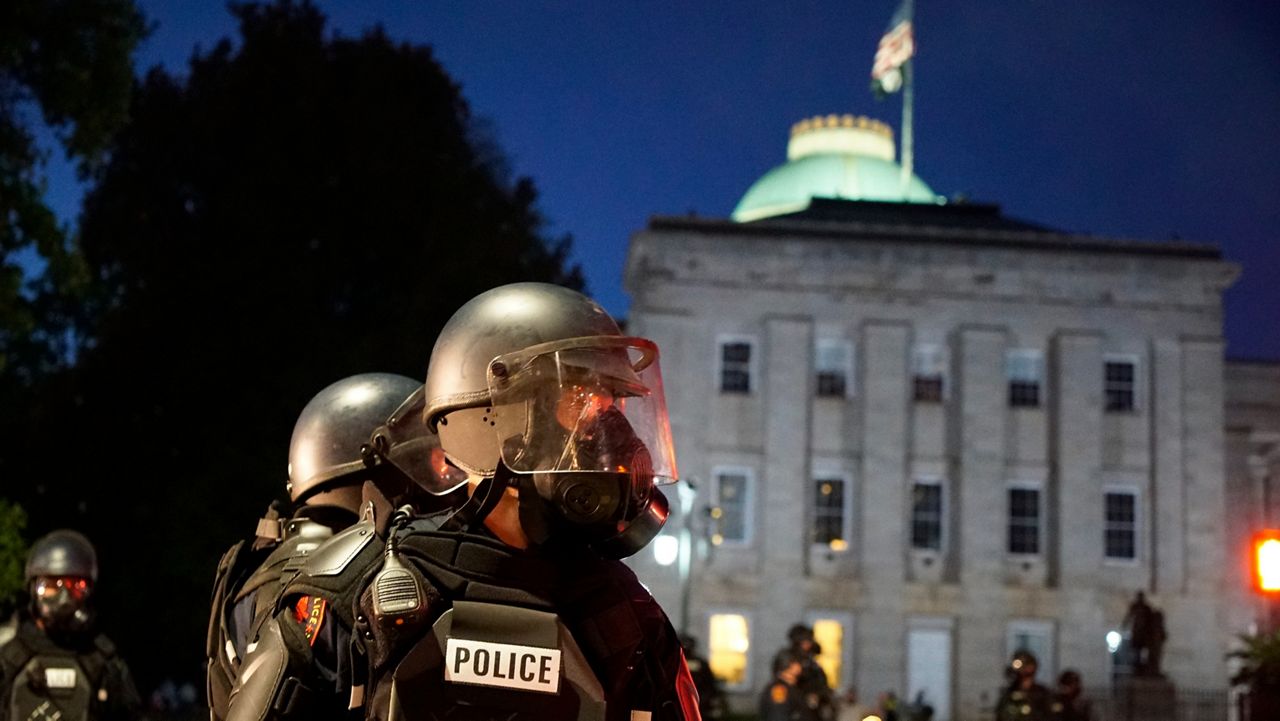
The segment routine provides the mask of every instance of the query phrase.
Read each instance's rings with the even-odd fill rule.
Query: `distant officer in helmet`
[[[1050,717],[1050,691],[1035,680],[1038,665],[1036,657],[1028,650],[1019,650],[1014,653],[1006,670],[1006,676],[1009,682],[997,704],[996,711],[996,721],[1047,721]]]
[[[784,648],[774,659],[774,676],[762,693],[759,704],[759,718],[763,721],[804,721],[809,718],[810,712],[799,687],[799,680],[803,670],[804,658],[800,655]]]
[[[38,540],[33,546],[24,570],[30,599],[28,614],[21,619],[15,637],[0,647],[0,721],[55,719],[59,721],[112,721],[137,718],[140,701],[127,667],[110,640],[96,632],[92,596],[98,576],[97,554],[88,540],[78,532],[59,529]]]
[[[383,478],[391,468],[373,468],[366,462],[368,438],[403,400],[422,384],[401,375],[368,372],[346,378],[324,388],[303,409],[294,428],[289,453],[287,489],[294,508],[291,513],[274,503],[258,524],[255,537],[235,544],[223,557],[216,580],[208,636],[208,696],[212,719],[224,719],[244,658],[264,626],[276,615],[278,596],[284,584],[322,542],[358,521],[364,482],[379,479],[387,493],[403,500],[412,495],[409,480],[400,474]],[[305,677],[306,693],[316,696],[327,694],[343,697],[349,690],[348,675],[337,671],[350,639],[349,629],[327,621],[331,611],[327,599],[306,593],[294,599],[287,618],[300,628],[299,655],[308,657],[300,664],[313,673]]]
[[[774,665],[776,669],[786,659],[798,659],[803,667],[796,681],[796,686],[803,701],[804,709],[803,717],[808,721],[828,721],[834,718],[835,712],[833,697],[825,672],[817,660],[820,649],[815,639],[813,629],[805,624],[794,624],[788,631],[789,646],[780,651],[775,657]]]

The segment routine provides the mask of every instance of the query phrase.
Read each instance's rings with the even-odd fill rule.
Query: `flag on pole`
[[[879,42],[875,56],[871,73],[873,91],[879,96],[895,93],[901,89],[903,82],[902,66],[915,54],[914,30],[911,15],[910,0],[903,0],[890,22],[887,30]]]

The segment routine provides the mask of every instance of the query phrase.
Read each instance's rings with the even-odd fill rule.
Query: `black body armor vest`
[[[264,630],[258,647],[244,660],[245,674],[232,700],[229,721],[258,721],[341,716],[348,709],[378,721],[530,721],[537,720],[629,721],[633,718],[674,721],[697,718],[696,697],[674,631],[659,607],[625,566],[584,552],[581,557],[555,557],[514,549],[487,535],[439,529],[443,516],[426,516],[387,531],[389,544],[368,519],[337,534],[309,556],[302,570],[288,580],[279,596],[275,618]],[[326,600],[331,618],[350,630],[349,654],[340,664],[349,675],[350,697],[339,704],[316,678],[315,660],[298,624],[288,617],[294,600],[303,595]]]
[[[11,721],[92,721],[98,717],[97,710],[115,690],[104,686],[107,664],[115,655],[115,645],[104,636],[98,635],[86,649],[78,651],[62,648],[46,638],[20,631],[12,640],[0,648],[0,678],[9,681],[9,688],[5,690],[3,716]]]

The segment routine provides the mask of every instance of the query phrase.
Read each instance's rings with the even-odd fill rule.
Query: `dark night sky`
[[[1244,270],[1226,298],[1229,356],[1280,360],[1280,139],[1280,13],[1272,2],[1243,3],[1226,0],[1102,3],[1025,0],[976,3],[917,0],[916,171],[937,192],[1001,204],[1008,214],[1059,229],[1155,240],[1179,238],[1216,244]],[[881,118],[899,129],[898,97],[877,104],[868,89],[871,55],[896,5],[894,0],[835,1],[720,0],[715,2],[366,2],[321,2],[335,28],[348,36],[381,22],[392,37],[430,44],[513,161],[514,172],[534,177],[554,233],[572,232],[592,292],[615,314],[628,310],[621,275],[628,238],[657,213],[726,217],[750,183],[783,160],[790,124],[810,115],[848,112]],[[156,29],[139,52],[140,69],[159,63],[180,72],[196,43],[206,49],[236,29],[220,3],[140,0]],[[54,168],[50,196],[64,214],[74,207],[76,193],[64,172]]]

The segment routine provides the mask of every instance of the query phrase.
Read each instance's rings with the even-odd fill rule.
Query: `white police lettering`
[[[510,688],[545,693],[558,693],[560,681],[561,651],[557,649],[449,638],[446,644],[445,679],[449,682]]]
[[[76,680],[77,676],[75,668],[62,668],[45,668],[45,679],[47,688],[59,689],[74,688],[76,685]]]

